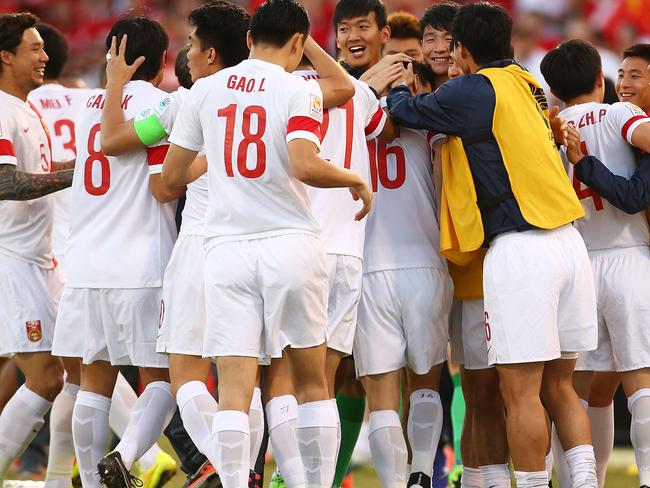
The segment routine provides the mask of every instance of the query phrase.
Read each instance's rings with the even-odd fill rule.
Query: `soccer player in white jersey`
[[[76,156],[74,120],[93,90],[66,87],[61,84],[60,77],[68,57],[68,46],[64,36],[50,24],[38,23],[36,28],[43,39],[49,59],[45,68],[43,85],[31,91],[27,99],[39,109],[50,132],[53,159],[61,161],[74,160]],[[74,453],[71,430],[72,413],[80,381],[80,362],[78,358],[63,358],[66,371],[65,385],[53,404],[50,416],[50,443],[46,481],[46,488],[68,487],[73,467]],[[69,227],[70,188],[53,194],[54,218],[52,238],[54,256],[59,270],[62,268]],[[113,394],[110,419],[112,428],[119,436],[123,435],[130,416],[130,409],[138,397],[125,379],[120,377]],[[168,475],[176,472],[176,462],[155,444],[140,460],[145,481],[144,488],[150,486],[147,482],[158,471],[167,471]],[[54,297],[56,307],[63,290],[64,276],[60,270],[60,287]]]
[[[63,369],[61,360],[51,355],[55,315],[53,296],[58,279],[51,249],[52,209],[50,193],[70,187],[73,170],[56,171],[67,166],[52,161],[50,136],[44,122],[37,109],[27,101],[28,93],[42,84],[47,60],[43,40],[34,27],[39,19],[30,13],[0,15],[0,99],[2,103],[0,114],[0,285],[3,291],[0,297],[0,356],[11,356],[26,378],[25,384],[17,390],[0,415],[0,483],[14,459],[20,456],[44,423],[44,418],[63,385]]]
[[[207,322],[204,355],[217,358],[220,405],[212,426],[213,440],[217,445],[218,470],[225,488],[245,486],[248,471],[249,431],[248,410],[255,380],[258,359],[286,351],[298,397],[297,432],[305,475],[289,486],[330,486],[338,444],[338,418],[335,404],[329,398],[325,372],[327,279],[322,246],[303,182],[324,187],[349,186],[355,198],[361,198],[365,204],[355,217],[361,219],[370,209],[370,191],[360,175],[318,159],[323,102],[318,84],[291,75],[301,60],[310,22],[303,7],[292,0],[270,0],[259,7],[251,20],[249,38],[251,59],[195,83],[170,137],[172,144],[162,174],[169,185],[183,183],[188,169],[204,142],[209,165],[208,174],[210,203],[206,220],[206,286]],[[354,86],[343,77],[343,84],[352,96]]]
[[[367,394],[370,413],[370,443],[374,464],[383,486],[408,486],[428,486],[431,482],[433,463],[442,425],[442,405],[437,391],[441,369],[446,358],[448,335],[448,316],[452,298],[452,286],[445,261],[439,254],[437,218],[430,143],[435,139],[433,134],[400,127],[399,137],[389,144],[378,140],[369,142],[371,186],[375,194],[375,209],[369,218],[364,253],[363,288],[354,347],[356,368]],[[407,371],[410,406],[407,431],[413,455],[411,473],[407,473],[407,456],[406,443],[398,414],[400,402],[400,370],[405,367]]]
[[[109,93],[97,92],[88,98],[76,122],[77,157],[71,202],[72,207],[69,241],[66,254],[66,285],[59,309],[54,348],[59,355],[82,358],[81,390],[77,396],[73,416],[73,440],[83,486],[98,487],[101,481],[109,486],[129,486],[131,464],[145,453],[163,432],[175,408],[168,377],[166,357],[155,353],[162,277],[176,234],[174,218],[175,203],[169,203],[181,194],[168,191],[162,183],[159,173],[166,149],[165,145],[133,152],[118,158],[107,157],[99,150],[101,110]],[[127,116],[135,116],[155,98],[160,98],[164,93],[154,87],[162,80],[168,37],[159,24],[144,17],[123,18],[114,24],[106,40],[107,48],[128,34],[133,35],[125,55],[130,62],[141,55],[147,57],[125,89],[121,105]],[[115,452],[102,459],[108,436],[108,414],[119,365],[140,365],[141,378],[147,387],[133,407],[130,422]]]
[[[157,342],[157,352],[168,354],[172,389],[177,401],[185,427],[199,449],[211,460],[215,459],[215,448],[211,440],[211,422],[218,405],[205,385],[211,362],[202,357],[205,322],[205,305],[203,281],[204,255],[204,222],[208,201],[207,175],[203,174],[188,185],[180,232],[165,272],[161,306],[161,326]],[[217,1],[200,6],[190,12],[188,19],[192,28],[186,62],[190,77],[189,85],[161,99],[132,119],[125,122],[118,97],[113,97],[105,106],[102,117],[102,148],[106,154],[117,155],[139,148],[156,144],[171,133],[180,108],[187,98],[192,81],[209,76],[223,69],[237,64],[249,56],[246,38],[250,17],[244,10],[228,1]],[[260,390],[256,388],[250,411],[251,443],[250,468],[254,468],[263,437],[264,423]],[[127,65],[122,54],[112,56],[107,69],[108,89],[121,91],[139,64]],[[204,162],[196,166],[205,171],[205,156],[201,156],[197,162]]]
[[[639,470],[640,486],[650,486],[650,426],[646,425],[650,410],[650,341],[645,331],[650,316],[645,305],[650,298],[650,288],[647,277],[650,272],[650,234],[645,212],[627,213],[617,208],[578,180],[576,172],[583,169],[567,164],[567,170],[587,216],[574,224],[586,242],[595,279],[598,304],[599,344],[597,350],[581,354],[576,369],[581,372],[619,371],[632,417],[631,437]],[[645,151],[650,150],[650,118],[638,107],[629,103],[603,104],[604,86],[600,58],[597,51],[585,41],[574,40],[565,42],[545,56],[540,67],[554,94],[568,105],[561,113],[580,133],[583,155],[594,155],[615,174],[629,178],[634,172],[636,166],[633,145]],[[581,374],[578,385],[582,398],[588,399],[590,375]],[[603,486],[605,473],[601,466],[599,483]],[[581,155],[572,154],[569,161],[576,163]]]

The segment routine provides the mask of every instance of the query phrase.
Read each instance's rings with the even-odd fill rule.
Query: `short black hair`
[[[391,30],[391,38],[398,39],[420,39],[421,35],[420,28],[417,17],[410,13],[402,11],[392,13],[388,17],[388,24]]]
[[[640,43],[631,46],[623,50],[623,58],[634,57],[638,57],[643,59],[650,64],[650,44],[646,43]]]
[[[333,15],[333,24],[335,32],[339,23],[345,20],[365,16],[374,11],[377,25],[379,29],[383,29],[387,24],[387,15],[385,6],[381,0],[340,0],[335,7]]]
[[[232,67],[248,57],[249,53],[246,37],[250,21],[250,15],[240,7],[226,0],[217,0],[202,5],[191,11],[188,18],[190,24],[196,29],[195,34],[199,41],[203,50],[213,48],[218,54],[222,67]]]
[[[452,23],[451,31],[452,37],[452,48],[460,43],[468,50],[477,64],[482,65],[501,59],[508,59],[511,52],[511,38],[513,22],[507,11],[501,6],[485,2],[479,2],[472,4],[467,4],[460,7]]]
[[[110,49],[112,37],[116,37],[116,41],[118,48],[124,34],[128,34],[127,49],[125,55],[125,61],[131,65],[139,56],[145,56],[145,61],[138,68],[131,79],[136,80],[152,81],[160,71],[163,53],[168,49],[169,39],[167,34],[158,22],[147,17],[141,16],[125,16],[117,21],[112,27],[106,38],[105,44],[106,50]]]
[[[601,59],[597,50],[589,43],[580,39],[573,39],[562,43],[556,48],[548,52],[541,61],[540,68],[545,79],[552,91],[559,99],[566,102],[578,96],[591,93],[602,70]]]
[[[304,7],[295,0],[267,0],[257,8],[250,22],[250,31],[253,44],[261,43],[277,47],[283,47],[290,39],[294,34],[298,33],[302,34],[306,37],[309,33],[310,23],[308,15]]]
[[[175,75],[177,78],[180,85],[184,88],[189,89],[193,84],[188,64],[187,54],[190,48],[190,45],[186,45],[179,51],[176,57],[175,64]]]
[[[46,65],[44,73],[45,79],[57,79],[60,77],[68,58],[68,44],[65,38],[61,32],[50,24],[44,23],[39,23],[35,26],[44,41],[44,49],[49,59]]]
[[[22,41],[23,35],[25,30],[35,27],[39,20],[39,18],[33,14],[28,12],[21,12],[23,13],[8,14],[0,16],[0,51],[8,51],[15,54],[17,48]],[[2,65],[0,62],[0,70],[2,70]]]
[[[451,29],[454,18],[460,7],[460,5],[454,2],[444,2],[431,5],[425,12],[420,20],[420,26],[421,36],[424,32],[424,29],[428,26],[441,31],[451,32]]]
[[[414,74],[419,76],[422,80],[430,85],[433,89],[436,85],[436,77],[431,67],[428,63],[421,63],[413,62],[413,70]]]

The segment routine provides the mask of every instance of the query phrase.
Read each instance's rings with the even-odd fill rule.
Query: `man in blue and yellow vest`
[[[554,393],[558,385],[571,381],[571,366],[576,352],[595,349],[597,341],[596,314],[594,286],[584,241],[570,223],[585,215],[564,171],[550,127],[545,97],[537,81],[510,58],[512,21],[505,9],[486,3],[463,5],[452,24],[452,46],[455,60],[468,75],[448,81],[432,94],[412,97],[405,85],[411,80],[406,69],[389,94],[388,105],[391,115],[400,125],[452,135],[442,155],[450,171],[444,172],[441,208],[441,253],[455,264],[468,264],[482,246],[489,247],[484,264],[485,328],[489,362],[496,365],[507,414],[508,441],[518,487],[544,487],[548,485],[545,457],[550,440],[544,410],[567,426],[565,449],[579,447],[576,458],[571,460],[574,487],[596,487],[595,465],[588,420],[575,391],[561,399]]]

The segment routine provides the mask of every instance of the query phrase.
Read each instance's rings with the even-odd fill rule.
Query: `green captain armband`
[[[157,142],[168,135],[155,112],[151,110],[146,110],[134,119],[134,128],[138,137],[144,146],[148,146]]]

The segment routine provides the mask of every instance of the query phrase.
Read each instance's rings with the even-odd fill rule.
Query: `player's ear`
[[[247,42],[247,46],[250,51],[251,48],[253,43],[252,42],[252,37],[251,32],[249,29],[247,32],[247,36],[246,40]]]
[[[5,50],[1,50],[0,53],[0,61],[3,65],[7,65],[11,64],[11,60],[14,54],[12,52]]]
[[[598,75],[596,81],[596,86],[597,88],[601,88],[604,84],[604,76],[602,70],[601,70]]]
[[[291,53],[297,53],[303,50],[305,40],[305,36],[301,33],[294,33],[289,41],[290,45]]]
[[[219,60],[219,56],[217,52],[214,48],[213,49],[212,47],[208,49],[208,64],[211,65],[216,64]]]
[[[380,32],[381,42],[382,44],[386,44],[390,39],[391,35],[391,30],[390,26],[387,25],[382,28]]]

